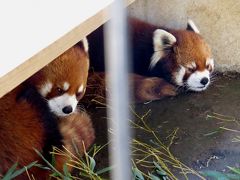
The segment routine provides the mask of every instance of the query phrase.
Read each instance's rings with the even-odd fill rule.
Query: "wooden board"
[[[1,97],[39,70],[91,32],[104,23],[110,18],[108,12],[113,0],[102,0],[98,1],[94,0],[50,0],[52,1],[44,0],[40,1],[24,0],[20,1],[6,0],[0,2],[0,20],[1,24],[0,37],[0,46],[1,50],[0,55],[0,97]],[[131,4],[135,0],[127,0],[127,5]]]

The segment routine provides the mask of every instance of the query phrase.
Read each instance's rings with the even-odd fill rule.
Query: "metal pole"
[[[110,16],[111,14],[111,20],[107,23],[105,31],[105,41],[106,67],[108,74],[108,83],[107,83],[109,91],[108,98],[108,103],[110,107],[108,113],[109,117],[108,126],[112,129],[112,133],[109,133],[110,145],[110,162],[114,167],[113,171],[111,175],[111,179],[118,180],[130,180],[131,178],[130,154],[129,141],[130,134],[129,129],[129,100],[128,75],[128,66],[127,37],[127,29],[126,12],[125,5],[123,0],[115,0],[111,9]]]

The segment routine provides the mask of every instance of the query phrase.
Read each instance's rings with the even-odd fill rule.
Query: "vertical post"
[[[114,0],[110,13],[112,19],[107,23],[105,31],[105,41],[106,67],[108,74],[108,83],[107,83],[109,91],[108,98],[108,103],[111,108],[110,108],[108,112],[109,117],[108,123],[108,127],[112,129],[112,133],[109,133],[110,145],[110,162],[114,167],[113,171],[111,175],[111,179],[118,180],[130,180],[131,178],[130,154],[129,141],[130,134],[129,129],[129,100],[128,75],[128,58],[127,45],[128,47],[127,38],[127,21],[126,10],[125,5],[123,0]]]

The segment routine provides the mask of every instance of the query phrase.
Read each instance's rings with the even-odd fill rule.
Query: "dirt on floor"
[[[240,75],[236,74],[228,74],[224,75],[218,75],[214,82],[212,84],[206,91],[198,93],[190,92],[184,92],[175,97],[170,98],[166,98],[162,100],[141,104],[134,105],[135,111],[140,115],[142,115],[151,109],[151,112],[148,116],[147,121],[148,125],[156,131],[164,142],[174,129],[178,128],[175,140],[171,147],[171,150],[176,157],[190,167],[198,171],[213,170],[224,172],[228,170],[227,166],[240,167],[240,81]],[[106,108],[91,107],[87,110],[91,115],[96,128],[96,132],[97,144],[103,144],[107,142],[107,131]],[[107,167],[107,149],[97,158],[97,163],[99,167]],[[135,136],[142,138],[146,142],[148,141],[148,137],[144,133],[136,131]]]

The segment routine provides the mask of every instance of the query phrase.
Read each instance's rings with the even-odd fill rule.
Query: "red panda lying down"
[[[214,63],[209,46],[208,45],[201,36],[197,28],[192,21],[189,21],[187,30],[183,30],[163,29],[159,27],[142,21],[137,19],[129,18],[129,24],[130,34],[129,36],[130,50],[132,57],[133,71],[131,72],[139,74],[136,79],[135,88],[133,93],[140,93],[140,100],[153,100],[160,99],[156,96],[152,96],[152,98],[147,99],[151,93],[144,94],[155,85],[158,88],[160,82],[165,81],[168,86],[174,85],[176,87],[180,86],[192,91],[205,91],[210,84],[211,80],[211,74],[214,69]],[[89,53],[91,61],[91,65],[95,71],[104,71],[104,49],[103,27],[101,27],[88,36],[89,42]],[[172,94],[172,92],[161,93],[161,88],[159,89],[160,97],[167,96]],[[145,88],[141,89],[136,87],[143,87],[137,85],[140,83],[145,83]],[[155,82],[149,84],[149,88],[146,82],[151,81],[154,76]],[[130,75],[130,82],[133,81],[135,75]],[[141,75],[142,80],[138,79]],[[160,87],[164,88],[162,85]]]
[[[4,175],[9,168],[18,161],[18,167],[21,168],[35,161],[43,164],[42,160],[33,149],[36,149],[42,153],[47,160],[51,161],[51,157],[52,145],[62,149],[62,144],[74,154],[72,139],[80,149],[80,152],[83,151],[82,142],[84,141],[85,147],[88,148],[94,140],[94,131],[92,127],[91,120],[85,112],[79,112],[77,108],[77,102],[81,99],[85,92],[86,83],[89,69],[88,48],[86,39],[68,50],[25,82],[20,85],[12,91],[0,99],[0,174]],[[29,170],[29,173],[34,175],[35,179],[46,179],[50,173],[46,170],[34,167]],[[63,164],[69,160],[62,156],[55,156],[56,168],[62,172]],[[20,179],[28,179],[26,173],[18,177]]]
[[[201,91],[206,90],[210,83],[210,78],[214,68],[214,63],[209,46],[199,34],[199,31],[191,20],[188,23],[188,30],[161,29],[159,27],[142,22],[135,19],[131,19],[130,22],[131,25],[133,57],[134,63],[134,72],[149,76],[161,77],[173,84],[179,86],[184,86],[188,89],[194,91]]]

